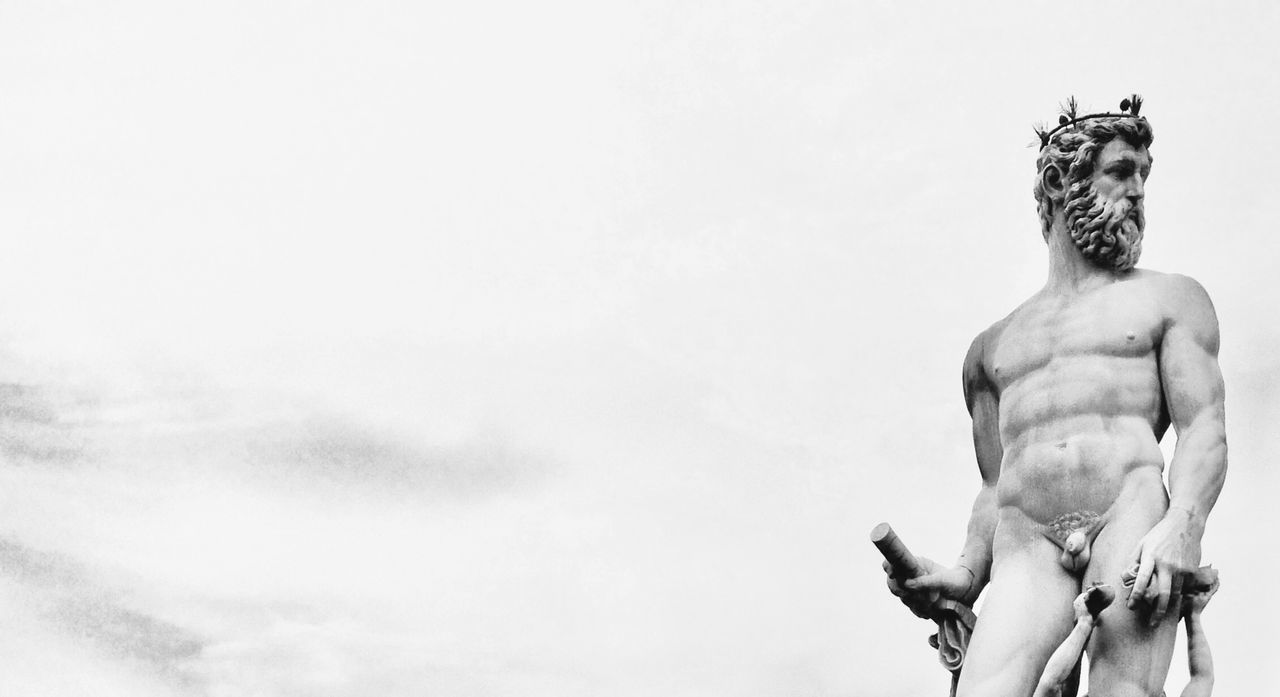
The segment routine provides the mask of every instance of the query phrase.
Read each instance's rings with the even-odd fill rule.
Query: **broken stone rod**
[[[883,522],[873,528],[870,535],[871,541],[879,550],[892,567],[894,577],[901,580],[912,579],[925,573],[917,560],[887,522]]]

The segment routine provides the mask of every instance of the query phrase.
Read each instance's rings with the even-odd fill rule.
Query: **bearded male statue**
[[[1205,521],[1223,485],[1226,468],[1223,383],[1217,360],[1219,333],[1214,309],[1204,289],[1189,277],[1137,268],[1145,224],[1143,205],[1153,134],[1136,95],[1121,104],[1121,112],[1077,117],[1073,99],[1056,129],[1042,132],[1034,191],[1049,255],[1046,285],[976,338],[963,362],[963,382],[982,484],[974,503],[963,550],[952,568],[919,558],[922,575],[910,580],[888,575],[889,589],[922,617],[943,598],[970,604],[987,589],[957,685],[958,697],[1028,697],[1051,654],[1073,628],[1073,600],[1088,586],[1102,583],[1124,591],[1101,615],[1088,643],[1090,694],[1096,697],[1160,696],[1173,651],[1182,584],[1199,567]],[[1165,463],[1158,444],[1171,424],[1178,435],[1165,486]]]

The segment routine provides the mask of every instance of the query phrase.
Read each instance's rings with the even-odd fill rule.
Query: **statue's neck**
[[[1048,240],[1049,265],[1046,289],[1061,292],[1083,292],[1114,281],[1117,277],[1117,271],[1100,267],[1085,258],[1075,244],[1066,229],[1065,224],[1059,217],[1052,226]]]

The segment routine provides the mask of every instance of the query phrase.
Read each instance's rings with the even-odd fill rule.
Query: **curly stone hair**
[[[1115,117],[1090,119],[1079,123],[1075,128],[1063,131],[1042,148],[1036,162],[1038,175],[1042,174],[1047,166],[1055,165],[1065,174],[1068,187],[1065,196],[1052,197],[1044,188],[1041,177],[1037,176],[1034,187],[1034,193],[1042,226],[1042,233],[1047,241],[1056,207],[1067,201],[1081,200],[1088,191],[1098,152],[1108,143],[1119,137],[1135,147],[1149,147],[1153,141],[1153,132],[1146,118]]]

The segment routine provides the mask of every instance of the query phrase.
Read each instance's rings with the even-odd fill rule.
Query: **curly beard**
[[[1073,241],[1084,257],[1098,266],[1118,271],[1128,271],[1136,265],[1141,253],[1145,219],[1142,208],[1127,199],[1116,201],[1100,201],[1097,193],[1091,185],[1082,192],[1068,197],[1065,207],[1067,229]]]

